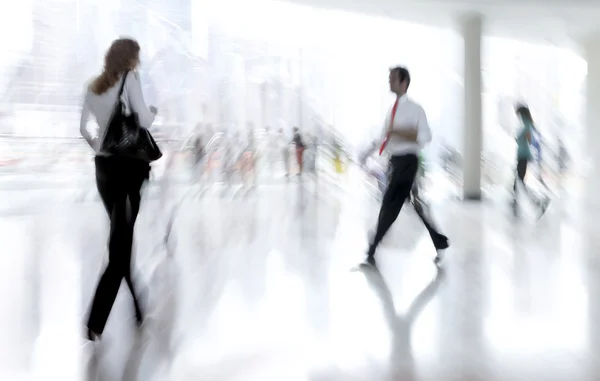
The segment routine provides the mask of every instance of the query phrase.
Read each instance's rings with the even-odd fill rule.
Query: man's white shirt
[[[424,109],[418,104],[409,99],[405,94],[399,98],[393,125],[392,129],[396,131],[408,131],[411,129],[417,129],[417,142],[410,142],[405,140],[398,136],[391,136],[385,148],[386,153],[390,155],[396,155],[417,154],[432,140],[432,136],[431,132]],[[387,134],[389,129],[393,107],[391,107],[387,114],[383,127],[382,140]]]

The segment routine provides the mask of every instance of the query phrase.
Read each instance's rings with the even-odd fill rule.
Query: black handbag
[[[130,115],[126,115],[125,110],[126,110],[122,100],[122,95],[128,72],[125,72],[123,76],[115,107],[107,128],[101,148],[101,152],[111,155],[132,158],[150,162],[160,159],[162,157],[162,153],[148,129],[140,126],[137,113],[132,110]]]

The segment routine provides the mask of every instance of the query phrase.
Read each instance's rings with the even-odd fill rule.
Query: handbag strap
[[[125,71],[122,77],[119,91],[114,105],[113,108],[110,120],[112,121],[115,116],[117,112],[118,108],[122,102],[121,99],[124,88],[125,83],[129,70]],[[106,135],[108,131],[108,125],[105,130],[102,139],[102,143],[105,139]],[[110,126],[110,121],[109,124]]]
[[[117,98],[117,103],[121,101],[121,98],[123,93],[126,80],[129,73],[129,70],[125,71],[122,77],[120,88]]]
[[[120,87],[115,104],[113,108],[113,112],[111,118],[111,120],[114,116],[118,108],[122,102],[121,98],[124,90],[124,87],[129,70],[125,71],[122,77]]]

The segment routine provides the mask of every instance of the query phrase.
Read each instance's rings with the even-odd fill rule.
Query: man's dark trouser
[[[389,229],[395,221],[407,199],[410,195],[419,167],[418,157],[415,155],[403,155],[401,156],[392,156],[390,160],[390,166],[391,172],[388,185],[382,201],[377,229],[369,250],[368,254],[373,256],[377,247]],[[426,215],[423,209],[420,201],[417,197],[413,197],[413,205],[418,215],[424,224],[428,231],[435,247],[440,248],[447,244],[447,237],[437,231],[432,223]]]
[[[425,226],[436,249],[445,249],[448,244],[448,239],[445,235],[440,233],[436,228],[433,222],[427,215],[420,198],[419,197],[418,190],[416,193],[414,188],[412,194],[412,198],[411,202],[417,214]]]

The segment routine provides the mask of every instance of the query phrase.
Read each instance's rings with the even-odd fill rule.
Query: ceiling
[[[385,17],[444,28],[458,28],[458,21],[461,14],[476,12],[483,14],[485,19],[484,34],[519,39],[539,43],[546,43],[578,50],[581,41],[597,31],[600,17],[600,3],[586,0],[419,0],[284,0],[298,4],[321,8],[332,9]]]

